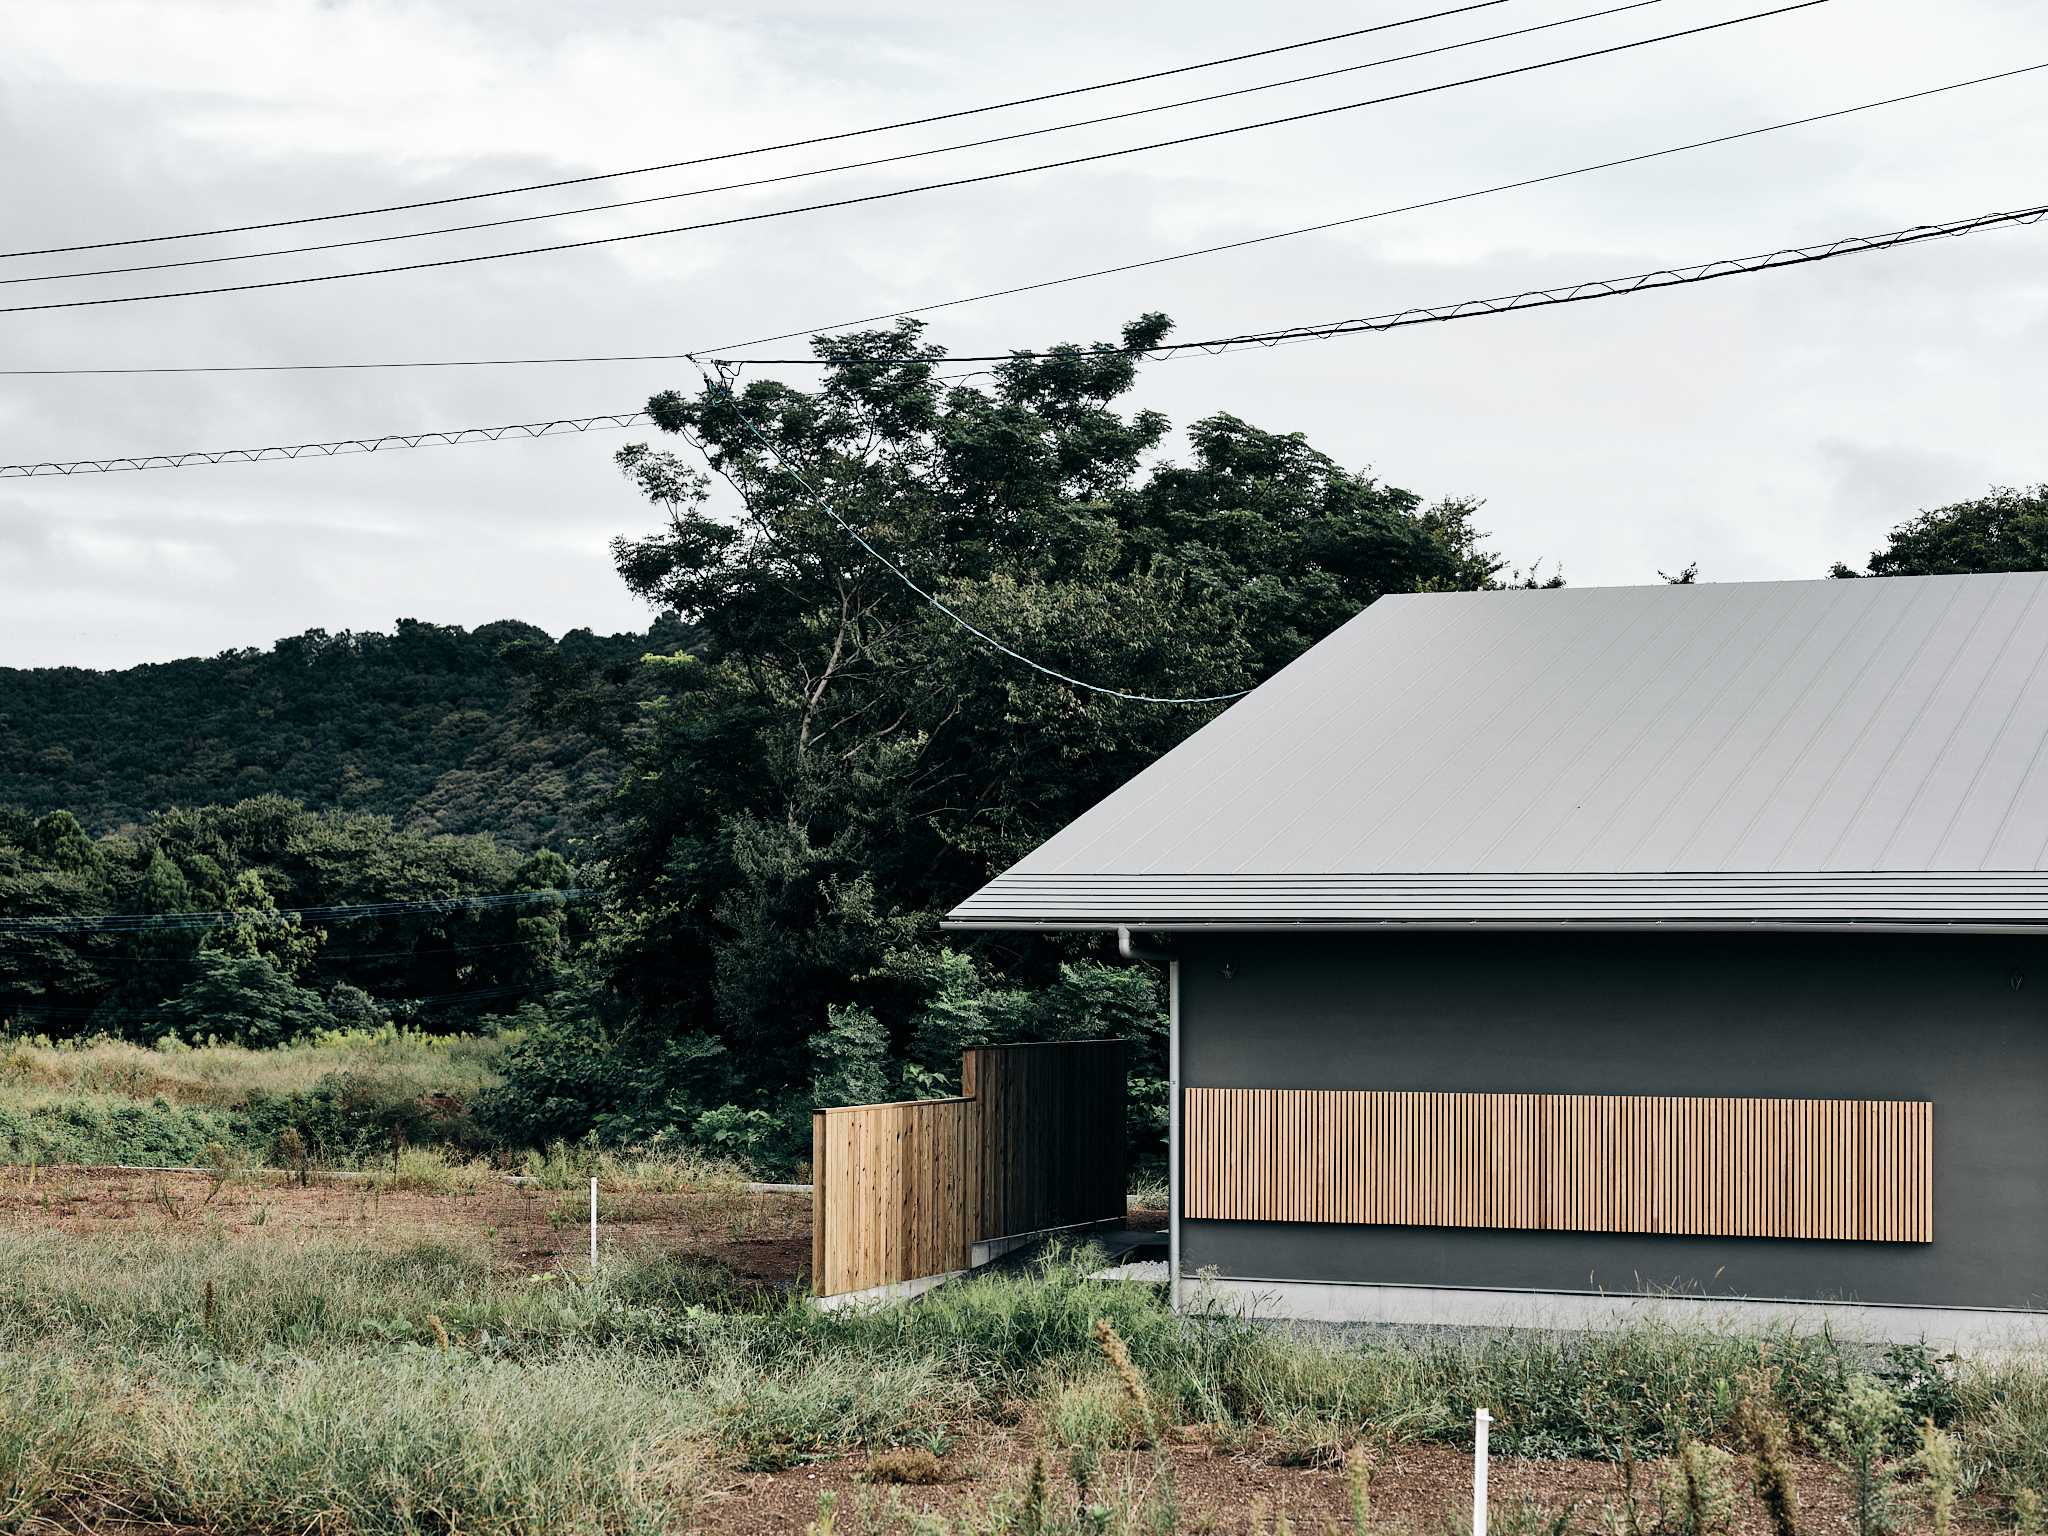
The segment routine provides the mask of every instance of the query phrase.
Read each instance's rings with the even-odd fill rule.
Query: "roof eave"
[[[1439,919],[1165,920],[1134,916],[1112,919],[982,918],[940,921],[941,931],[1115,932],[1120,928],[1153,933],[1182,932],[1375,932],[1398,931],[1451,932],[1496,931],[1521,932],[1746,932],[1769,931],[1816,933],[2048,934],[2048,918],[1931,920],[1926,918],[1798,919],[1669,918],[1650,920],[1566,919]]]

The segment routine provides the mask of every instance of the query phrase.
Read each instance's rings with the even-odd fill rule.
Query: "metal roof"
[[[1989,575],[1387,596],[977,892],[949,916],[950,927],[1661,926],[2048,928],[2048,572]]]

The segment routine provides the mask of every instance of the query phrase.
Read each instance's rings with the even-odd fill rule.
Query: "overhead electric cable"
[[[1666,0],[1629,0],[1624,4],[1517,29],[1307,75],[1102,116],[866,160],[597,205],[293,247],[205,256],[126,266],[0,278],[0,286],[63,281],[251,261],[400,242],[554,220],[830,176],[1096,126],[1345,75],[1571,25],[1661,3]]]
[[[619,361],[686,360],[707,356],[724,356],[735,350],[888,319],[902,318],[1240,249],[1580,176],[1764,135],[2047,69],[2048,61],[2008,71],[1779,123],[1519,180],[1302,227],[949,300],[900,309],[698,350],[682,358],[623,358]],[[445,366],[435,364],[390,366]]]
[[[501,426],[461,429],[247,449],[208,450],[83,461],[26,465],[0,465],[0,479],[186,467],[190,465],[286,460],[499,440],[506,437],[534,438],[607,428],[627,428],[647,420],[642,410],[604,415]]]
[[[0,259],[67,253],[235,234],[450,205],[585,184],[766,154],[916,127],[1113,89],[1387,31],[1506,4],[1509,0],[1478,0],[1470,4],[1284,45],[1110,81],[865,128],[625,170],[567,178],[478,193],[386,205],[343,212],[206,229],[175,234],[0,252]]]
[[[1163,359],[1198,351],[1206,354],[1493,315],[1680,286],[2009,227],[2031,225],[2048,216],[2048,204],[1799,248],[1439,306],[1407,309],[1378,316],[1129,350],[1117,347],[1055,349],[1051,355],[1024,351],[931,359],[934,363],[1006,363],[1063,353],[1071,355],[1127,355]],[[549,429],[586,430],[595,426],[631,426],[647,420],[644,411],[520,426],[497,426],[283,447],[0,466],[0,479],[178,466],[189,463],[254,462],[263,459],[494,439],[517,433],[544,436]],[[742,364],[814,364],[835,358],[733,359]],[[686,360],[719,361],[705,354],[685,354]]]
[[[20,1022],[46,1018],[118,1018],[137,1021],[168,1022],[182,1017],[166,1009],[124,1010],[39,1005],[27,1002],[0,1006],[0,1018],[11,1017]],[[550,981],[489,988],[455,993],[403,998],[371,998],[375,1002],[393,1008],[449,1006],[458,1003],[482,1001],[556,990],[560,984]]]
[[[0,917],[0,933],[57,933],[154,931],[176,929],[213,929],[263,925],[291,917],[324,921],[349,921],[381,917],[482,910],[525,905],[554,905],[602,894],[596,889],[569,889],[347,905],[130,914]]]
[[[1809,247],[1789,248],[1757,255],[1445,305],[1413,308],[1387,314],[1181,343],[1163,343],[1147,347],[1060,347],[1043,354],[1025,350],[1004,353],[943,357],[944,363],[1005,363],[1055,355],[1127,356],[1158,360],[1197,351],[1214,355],[1253,346],[1267,346],[1474,317],[1624,295],[1815,262],[2006,227],[2032,224],[2048,216],[2048,204],[1870,236],[1850,237]],[[874,358],[812,357],[726,359],[706,358],[710,362],[756,365],[828,364],[843,361],[875,362]]]
[[[48,377],[262,373],[500,367],[680,361],[881,320],[904,317],[1230,251],[1634,164],[1921,99],[2048,69],[2045,62],[1756,128],[1336,220],[969,296],[892,310],[740,342],[728,342],[686,353],[334,363],[213,365],[114,368],[0,369],[0,376]]]
[[[713,385],[707,376],[706,388],[722,401],[803,493],[872,557],[919,597],[962,629],[1004,655],[1054,679],[1090,692],[1133,702],[1170,705],[1195,705],[1226,702],[1247,695],[1250,689],[1202,697],[1166,697],[1148,696],[1088,683],[1040,663],[1007,646],[970,622],[920,585],[896,563],[878,549],[833,507],[743,414],[726,384]]]
[[[1415,98],[1620,53],[1812,8],[1831,0],[1795,0],[1791,4],[1595,50],[1327,108],[1167,140],[951,180],[690,224],[504,251],[332,273],[203,288],[0,307],[0,313],[20,313],[162,301],[169,299],[286,288],[407,272],[463,266],[527,256],[621,244],[663,236],[759,222],[802,214],[894,200],[923,193],[1005,180],[1029,174],[1118,159],[1145,152],[1213,140]]]

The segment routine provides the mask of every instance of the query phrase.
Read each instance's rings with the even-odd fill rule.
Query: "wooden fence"
[[[1069,1226],[1126,1214],[1126,1056],[1122,1040],[1010,1045],[972,1049],[963,1054],[962,1093],[981,1104],[984,1143],[978,1240]]]
[[[1931,1242],[1932,1238],[1932,1104],[1920,1102],[1781,1100],[1346,1091],[1190,1089],[1186,1094],[1186,1216],[1232,1219]]]
[[[957,1098],[816,1110],[813,1122],[813,1174],[814,1188],[813,1285],[818,1294],[831,1295],[965,1268],[980,1225],[980,1153],[982,1141],[980,1106],[971,1099]]]
[[[1120,1216],[1125,1212],[1125,1061],[1123,1041],[1085,1041],[981,1048],[963,1053],[963,1097],[813,1111],[813,1289],[823,1297],[966,1269],[974,1242]]]

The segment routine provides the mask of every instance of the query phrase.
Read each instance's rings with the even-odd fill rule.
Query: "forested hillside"
[[[317,809],[388,815],[405,832],[486,835],[507,848],[566,847],[579,835],[577,808],[611,787],[620,766],[616,757],[586,735],[535,726],[523,712],[529,685],[499,661],[498,648],[518,638],[549,643],[544,631],[513,620],[464,629],[401,619],[390,634],[309,631],[271,646],[112,671],[0,668],[0,802],[38,815],[68,809],[92,835],[141,824],[165,809],[228,805],[272,793]],[[603,665],[688,648],[692,629],[666,616],[645,633],[601,637],[582,629],[561,637],[559,651]]]

